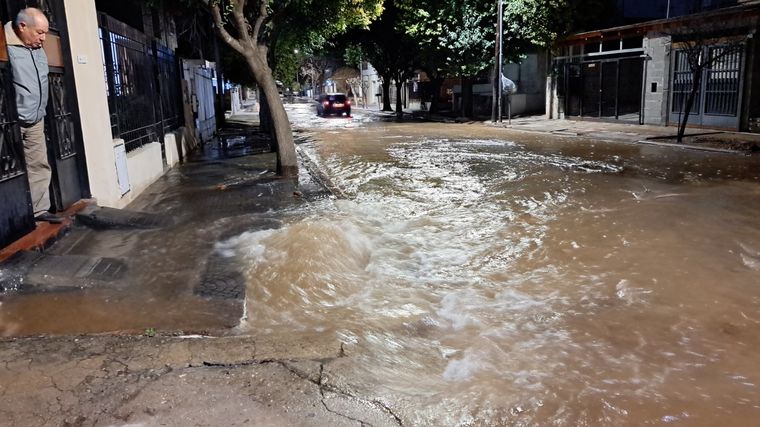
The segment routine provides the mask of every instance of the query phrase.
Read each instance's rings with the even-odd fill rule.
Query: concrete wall
[[[164,173],[164,166],[159,142],[155,142],[127,154],[128,177],[130,190],[123,195],[119,185],[116,162],[115,147],[119,141],[114,139],[112,134],[107,96],[107,88],[104,76],[101,46],[94,0],[64,0],[72,55],[74,64],[73,69],[82,128],[84,146],[91,191],[92,195],[100,206],[122,208],[132,201],[149,185]]]
[[[131,188],[130,192],[126,193],[121,200],[122,207],[132,201],[144,191],[149,185],[162,176],[165,170],[161,153],[161,145],[157,142],[152,142],[127,153],[127,159],[129,178]]]
[[[545,117],[548,119],[564,119],[564,108],[561,104],[564,100],[559,100],[557,90],[558,80],[561,76],[552,75],[547,77],[546,84],[545,109]]]
[[[109,110],[107,99],[107,91],[104,75],[95,5],[93,0],[64,0],[73,62],[73,70],[82,125],[83,138],[91,191],[94,198],[103,206],[119,206],[121,199],[116,171],[113,138],[111,132]]]
[[[665,125],[667,124],[670,83],[670,36],[651,35],[644,39],[644,47],[647,58],[645,59],[646,77],[644,83],[645,95],[644,99],[643,120],[644,124],[659,125]],[[653,88],[654,83],[657,89]]]

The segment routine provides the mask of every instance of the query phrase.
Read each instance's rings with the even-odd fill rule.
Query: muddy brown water
[[[188,226],[188,235],[211,246],[215,254],[242,268],[247,280],[246,316],[235,332],[277,336],[296,345],[302,335],[343,343],[347,356],[326,380],[382,401],[413,425],[639,425],[644,424],[749,425],[760,413],[760,158],[498,130],[478,125],[377,123],[356,111],[354,119],[317,119],[305,108],[296,119],[312,141],[300,147],[348,197],[316,200],[275,213],[285,226],[272,230],[243,232],[215,243],[207,239],[224,235],[225,222]],[[137,294],[91,291],[87,293],[18,297],[0,306],[0,320],[13,319],[16,331],[44,332],[55,326],[32,315],[36,310],[62,317],[59,333],[141,326],[201,328],[212,324],[219,311],[180,291],[197,268],[190,239],[172,241],[182,257],[170,257],[139,273],[149,279]],[[103,248],[121,245],[101,236]],[[136,246],[126,241],[122,253]],[[177,284],[162,289],[161,280]]]
[[[361,127],[335,120],[313,132],[314,142],[303,147],[349,198],[322,202],[290,214],[283,229],[244,234],[219,244],[218,249],[250,266],[246,318],[240,330],[268,334],[310,334],[344,342],[354,374],[347,383],[367,394],[381,396],[401,409],[413,425],[611,425],[630,424],[747,425],[760,414],[760,194],[758,158],[500,131],[472,125],[389,124]]]

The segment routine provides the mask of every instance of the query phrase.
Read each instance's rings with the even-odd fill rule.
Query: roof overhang
[[[564,46],[575,45],[586,42],[614,38],[625,38],[643,36],[649,33],[662,33],[683,32],[683,28],[692,28],[696,30],[708,23],[720,22],[730,24],[730,28],[756,28],[760,19],[760,1],[752,1],[740,5],[711,11],[667,19],[654,20],[640,23],[574,34],[556,42],[556,46]]]

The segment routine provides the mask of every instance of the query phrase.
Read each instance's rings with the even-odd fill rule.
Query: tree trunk
[[[702,69],[692,71],[692,79],[693,83],[685,105],[681,122],[679,126],[677,137],[677,142],[681,143],[683,139],[690,112],[697,94],[699,92],[701,85]]]
[[[439,101],[440,91],[443,84],[444,79],[441,77],[436,77],[431,79],[431,97],[429,111],[431,113],[437,113],[439,110]]]
[[[398,120],[404,119],[403,118],[402,93],[402,79],[400,74],[395,78],[396,84],[396,116]]]
[[[472,79],[469,77],[464,77],[464,75],[461,79],[461,83],[462,87],[461,91],[462,103],[462,115],[468,118],[472,118],[473,114],[473,109],[472,100],[473,102]]]
[[[268,133],[272,133],[273,126],[272,125],[271,114],[267,100],[260,86],[259,85],[258,91],[259,107],[260,105],[259,114],[260,126],[261,130]]]
[[[390,88],[391,78],[389,77],[383,76],[382,91],[383,102],[383,106],[382,111],[393,111],[390,101]]]
[[[289,120],[270,69],[266,64],[265,58],[258,58],[251,55],[246,58],[250,69],[253,73],[260,88],[263,93],[262,104],[266,103],[270,114],[272,127],[271,131],[277,151],[277,174],[286,177],[298,177],[298,168],[293,135]]]
[[[218,38],[214,38],[214,55],[216,63],[217,81],[217,91],[215,99],[215,111],[217,127],[219,129],[224,127],[226,118],[225,117],[226,107],[224,104],[224,77],[220,69],[221,67],[221,59],[220,55],[219,42]]]
[[[496,122],[498,119],[498,96],[501,95],[497,93],[498,91],[498,83],[497,79],[498,67],[495,65],[493,68],[491,77],[492,77],[491,84],[492,82],[492,97],[491,120],[492,122]],[[498,46],[497,51],[498,53]]]

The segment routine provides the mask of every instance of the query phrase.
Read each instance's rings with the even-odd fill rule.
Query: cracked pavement
[[[345,365],[336,362],[349,357],[340,344],[298,340],[298,345],[289,345],[279,340],[244,336],[220,337],[127,337],[95,336],[76,337],[7,339],[0,342],[0,360],[4,361],[0,370],[0,425],[17,426],[87,426],[142,425],[193,426],[203,425],[330,426],[403,426],[403,419],[388,404],[374,396],[363,396],[338,379]]]

